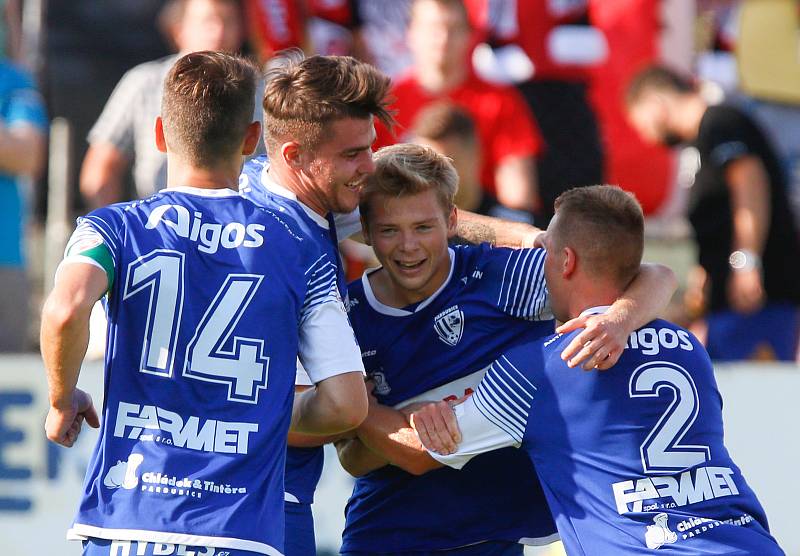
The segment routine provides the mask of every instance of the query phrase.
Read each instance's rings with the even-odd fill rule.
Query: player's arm
[[[423,404],[416,403],[399,410],[379,404],[370,391],[369,396],[369,409],[367,417],[356,431],[358,438],[363,447],[354,443],[341,448],[346,456],[343,466],[352,474],[358,473],[362,474],[389,463],[415,475],[420,475],[432,469],[432,461],[409,422],[408,415]],[[455,449],[455,442],[448,440],[453,436],[457,437],[458,432],[453,419],[449,423],[441,422],[442,432],[441,442],[447,443]]]
[[[129,164],[127,156],[114,145],[110,143],[99,142],[90,144],[82,164],[79,181],[81,194],[91,208],[96,208],[117,202],[122,199],[124,174]]]
[[[315,387],[295,396],[291,428],[294,432],[321,435],[333,435],[353,429],[359,426],[367,415],[367,404],[362,371],[354,371],[338,374],[318,382]]]
[[[340,463],[345,470],[353,477],[361,477],[373,471],[389,465],[388,461],[365,446],[363,442],[357,437],[338,440],[334,443]]]
[[[452,406],[444,402],[426,405],[414,411],[410,416],[411,423],[431,461],[428,468],[432,469],[446,465],[459,470],[474,457],[483,453],[503,448],[520,446],[521,433],[519,429],[514,430],[518,425],[509,417],[507,408],[490,400],[477,401],[477,396],[482,384],[476,394]],[[441,422],[455,422],[459,435],[447,438],[447,432],[441,431]],[[451,443],[457,439],[458,443],[455,448]]]
[[[580,316],[563,324],[555,330],[560,333],[566,333],[581,328],[585,329],[576,336],[564,350],[561,355],[571,368],[580,365],[587,370],[596,368],[602,370],[612,367],[622,354],[628,337],[632,332],[658,317],[667,306],[677,287],[677,280],[673,271],[664,265],[643,263],[635,278],[622,295],[604,314]]]
[[[68,447],[73,445],[80,431],[84,418],[91,427],[99,427],[99,421],[90,396],[76,387],[82,361],[88,345],[89,333],[89,317],[93,306],[109,287],[109,280],[104,270],[92,264],[74,263],[62,265],[59,271],[55,286],[45,302],[42,314],[41,337],[41,349],[47,376],[50,407],[45,426],[47,437],[52,441]]]
[[[765,296],[761,271],[761,257],[764,247],[771,215],[769,198],[770,192],[769,177],[760,158],[752,155],[747,155],[729,162],[725,168],[725,177],[730,193],[733,230],[732,251],[741,253],[741,268],[736,268],[730,273],[727,286],[729,301],[734,309],[744,313],[755,311],[762,305]]]
[[[343,438],[351,438],[355,436],[355,433],[351,431],[332,435],[315,435],[296,432],[290,430],[288,434],[287,441],[289,446],[301,448],[307,448],[318,447],[328,443],[332,443]],[[302,385],[295,385],[295,392],[296,395],[313,388],[312,386]]]
[[[436,467],[431,459],[402,411],[371,402],[367,418],[357,430],[358,438],[368,451],[365,455],[377,463],[382,460],[400,468],[411,474],[420,475]],[[365,462],[361,461],[357,463],[363,470]],[[377,458],[372,457],[370,453],[374,454]]]
[[[458,211],[457,236],[467,242],[474,244],[487,243],[501,247],[522,248],[541,247],[540,236],[544,231],[531,225],[520,222],[507,221],[466,211]]]
[[[333,435],[345,432],[358,426],[366,418],[368,404],[364,378],[364,369],[361,355],[343,305],[337,293],[335,275],[327,270],[328,264],[322,257],[309,269],[308,296],[302,308],[299,332],[299,360],[314,386],[294,397],[291,432],[315,435]]]

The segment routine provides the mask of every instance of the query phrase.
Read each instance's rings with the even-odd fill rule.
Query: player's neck
[[[318,202],[317,198],[314,194],[314,189],[306,185],[296,172],[289,169],[281,163],[271,163],[268,172],[272,180],[281,186],[295,194],[299,201],[320,215],[325,216],[330,212],[322,203]]]
[[[569,299],[569,318],[576,318],[584,311],[591,308],[611,305],[625,293],[615,285],[610,284],[594,279],[587,279],[581,284],[577,284],[570,290]]]
[[[184,163],[174,158],[169,158],[167,168],[167,188],[186,186],[204,189],[230,189],[238,192],[239,175],[241,171],[241,158],[238,162],[232,161],[225,163],[221,163],[213,167],[206,168]]]

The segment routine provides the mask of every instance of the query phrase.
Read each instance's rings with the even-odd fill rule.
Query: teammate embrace
[[[225,54],[202,52],[180,57],[167,78],[155,144],[168,155],[168,188],[146,200],[108,206],[80,219],[43,312],[42,347],[50,390],[47,438],[72,446],[84,422],[101,425],[89,396],[76,387],[92,304],[103,297],[109,322],[101,430],[71,534],[83,540],[85,555],[221,554],[310,556],[315,553],[310,506],[321,466],[321,444],[335,441],[343,466],[359,478],[348,508],[343,555],[521,555],[523,544],[550,542],[558,527],[570,553],[627,554],[664,546],[684,554],[715,554],[734,546],[750,554],[778,554],[760,507],[722,445],[719,399],[703,348],[683,330],[653,318],[672,294],[674,279],[668,268],[641,264],[641,214],[635,202],[619,190],[602,186],[565,194],[544,241],[550,252],[531,246],[537,230],[458,213],[453,203],[458,178],[449,160],[416,144],[387,147],[373,157],[374,117],[392,123],[385,101],[390,80],[371,67],[347,57],[317,57],[280,64],[268,76],[264,107],[268,158],[241,163],[258,141],[260,124],[251,121],[256,72],[246,61]],[[336,242],[358,230],[358,205],[363,232],[383,265],[345,289]],[[491,238],[523,249],[484,245],[448,248],[454,234],[476,241]],[[483,451],[520,444],[532,449],[536,470],[521,450]],[[658,358],[639,348],[657,338]],[[610,373],[580,373],[573,368],[606,369],[621,361]],[[474,392],[452,412],[446,402]],[[459,467],[475,456],[465,470],[439,469],[442,462]],[[444,454],[431,457],[419,439]],[[554,338],[553,316],[565,323]],[[596,304],[611,307],[580,315]]]

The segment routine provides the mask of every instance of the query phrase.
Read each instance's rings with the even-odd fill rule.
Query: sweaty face
[[[367,118],[347,118],[335,121],[327,126],[322,140],[313,151],[309,153],[306,174],[309,179],[314,208],[323,213],[329,212],[348,213],[356,209],[359,201],[359,194],[366,178],[374,169],[371,146],[375,139],[375,134],[372,117]]]
[[[450,260],[448,252],[448,238],[455,234],[456,222],[455,209],[446,217],[433,189],[400,198],[377,194],[371,200],[368,228],[365,234],[388,275],[394,298],[405,304],[417,303],[432,295],[446,280],[450,270]]]
[[[175,37],[175,41],[182,52],[193,52],[206,50],[232,52],[236,51],[240,48],[243,36],[241,16],[234,2],[214,0],[192,0],[187,3]]]

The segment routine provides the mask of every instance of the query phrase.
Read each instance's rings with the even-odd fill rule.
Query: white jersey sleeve
[[[336,267],[323,254],[308,270],[306,274],[308,280],[307,295],[301,314],[299,334],[299,357],[300,363],[314,384],[338,374],[357,371],[364,373],[364,367],[358,346],[338,290],[336,279],[337,275]]]
[[[503,356],[492,364],[473,395],[464,402],[456,406],[454,410],[462,436],[462,441],[454,454],[444,455],[429,452],[432,457],[446,465],[459,469],[474,457],[482,453],[511,446],[517,447],[521,445],[527,424],[528,415],[533,398],[535,387]]]
[[[341,241],[361,231],[360,213],[358,208],[350,213],[334,213],[334,222],[336,229],[337,237]]]

